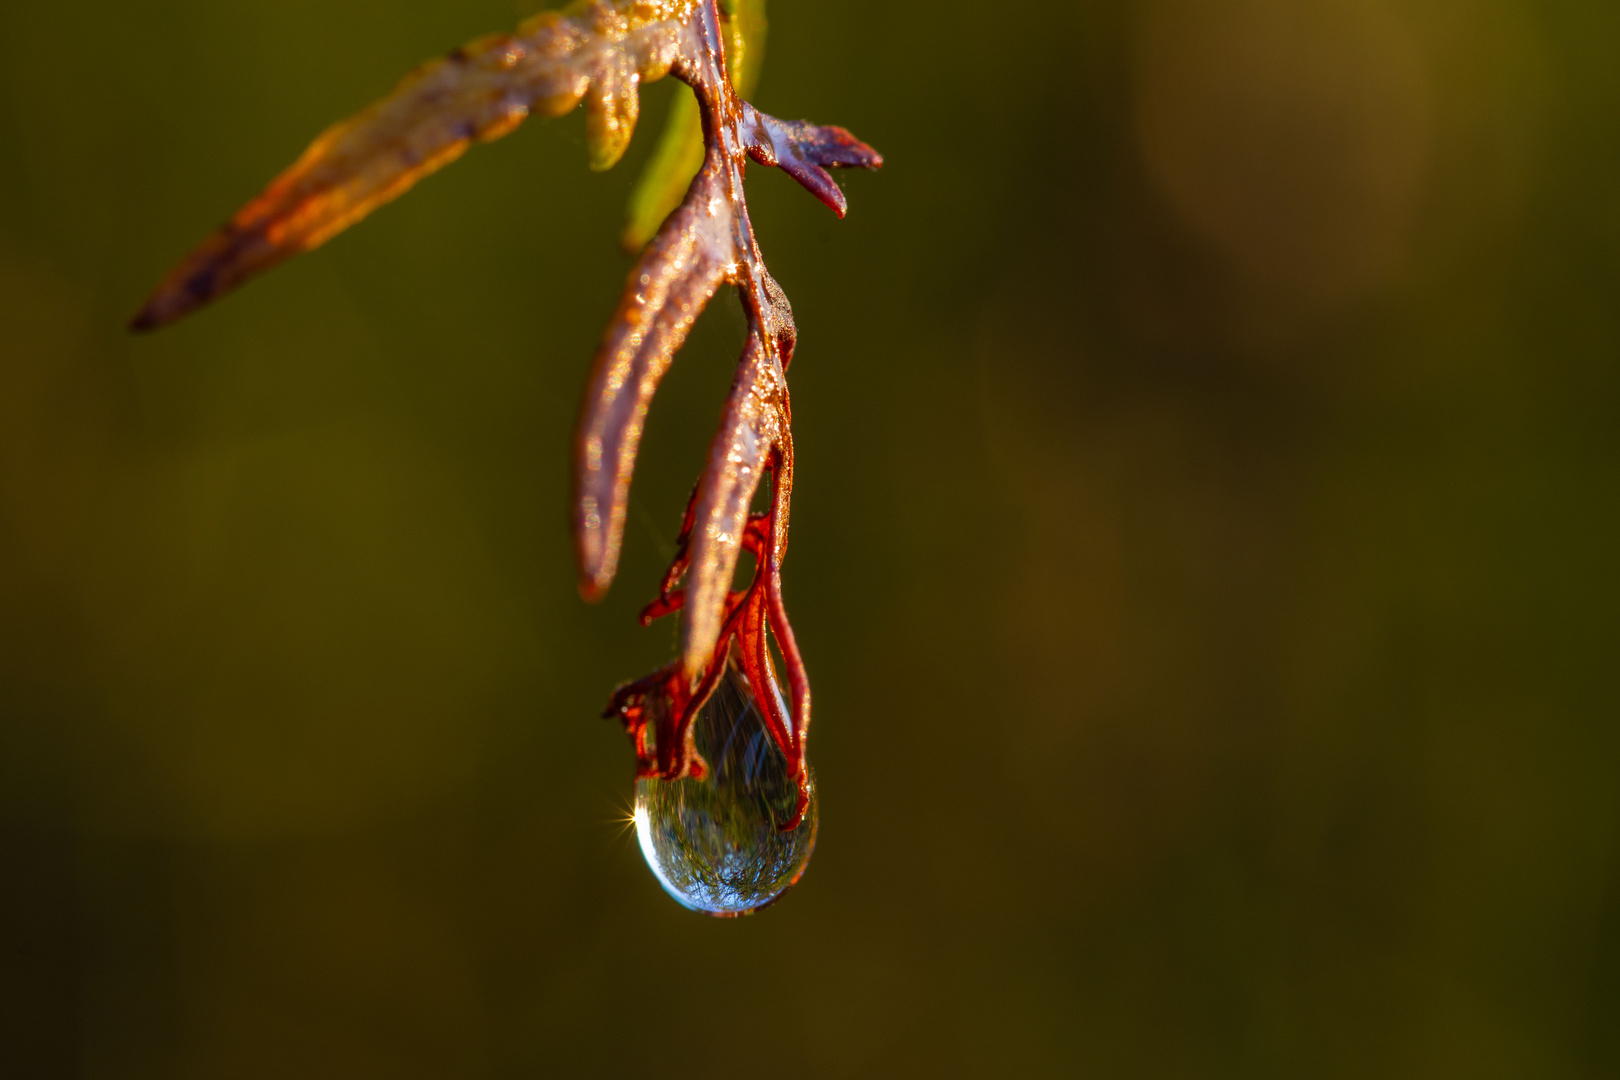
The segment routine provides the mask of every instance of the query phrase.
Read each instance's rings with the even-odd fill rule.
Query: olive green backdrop
[[[1602,1077],[1620,1072],[1620,369],[1620,18],[1611,0],[1115,0],[990,4],[774,0],[761,108],[848,126],[888,156],[883,173],[850,176],[843,223],[778,173],[751,175],[760,240],[803,330],[793,376],[799,467],[786,592],[817,692],[813,751],[824,799],[819,851],[800,887],[773,910],[736,924],[694,917],[663,896],[626,829],[631,751],[597,713],[613,686],[670,656],[671,628],[639,629],[743,338],[734,299],[706,314],[653,409],[620,580],[599,608],[576,599],[565,518],[568,434],[590,357],[629,264],[614,244],[627,194],[671,95],[653,86],[631,158],[605,177],[586,172],[581,117],[526,124],[342,236],[170,331],[137,340],[120,327],[166,268],[333,122],[380,94],[417,61],[530,13],[525,0],[0,3],[0,1070],[22,1079],[635,1076]]]

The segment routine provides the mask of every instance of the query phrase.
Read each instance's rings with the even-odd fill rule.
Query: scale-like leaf
[[[617,568],[632,472],[647,411],[658,384],[691,327],[722,281],[735,271],[737,262],[730,202],[721,197],[718,167],[693,188],[709,193],[689,200],[671,217],[638,262],[593,366],[576,441],[580,451],[576,474],[575,531],[583,594],[594,599],[607,589]]]
[[[743,545],[752,500],[773,456],[780,461],[791,462],[790,416],[785,375],[774,349],[768,349],[759,337],[751,335],[739,366],[728,401],[693,500],[693,517],[690,535],[682,655],[687,677],[696,678],[709,663],[721,633],[725,604]]]

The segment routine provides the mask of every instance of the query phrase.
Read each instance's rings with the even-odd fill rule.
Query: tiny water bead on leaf
[[[800,785],[794,770],[770,733],[747,675],[733,656],[715,690],[699,711],[691,729],[694,748],[705,764],[702,775],[672,781],[649,775],[637,781],[634,821],[641,849],[654,874],[671,896],[690,909],[725,918],[745,915],[771,904],[799,880],[814,849],[818,821],[813,771],[806,770],[807,807],[799,814]],[[781,691],[772,683],[770,693],[780,701]]]

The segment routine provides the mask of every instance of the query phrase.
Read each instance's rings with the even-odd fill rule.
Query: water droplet
[[[800,825],[788,832],[778,832],[777,823],[791,819],[797,804],[798,786],[788,771],[787,759],[767,731],[745,674],[734,660],[694,722],[694,744],[710,767],[703,780],[639,779],[636,787],[635,824],[642,852],[663,887],[685,907],[719,916],[743,916],[772,902],[798,881],[815,844],[818,808],[812,769],[809,780],[809,803]],[[781,690],[773,684],[771,689],[781,701]]]

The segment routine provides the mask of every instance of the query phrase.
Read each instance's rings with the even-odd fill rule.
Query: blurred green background
[[[651,87],[631,158],[605,177],[586,172],[581,117],[534,123],[456,164],[340,238],[167,332],[133,339],[121,325],[167,268],[333,122],[385,91],[416,62],[531,13],[524,0],[0,3],[0,1074],[27,1078],[699,1076],[1590,1077],[1620,1076],[1620,369],[1620,12],[1610,0],[1121,0],[986,4],[773,0],[761,108],[848,126],[887,155],[884,172],[850,176],[843,223],[780,174],[754,169],[750,195],[763,247],[802,327],[793,381],[799,465],[786,593],[815,684],[821,847],[801,886],[775,909],[737,924],[694,917],[663,896],[626,829],[631,750],[597,714],[611,688],[671,655],[673,628],[640,629],[744,333],[736,300],[717,301],[679,359],[652,413],[620,580],[599,608],[576,599],[566,528],[567,439],[588,364],[629,265],[614,238],[674,87]]]

